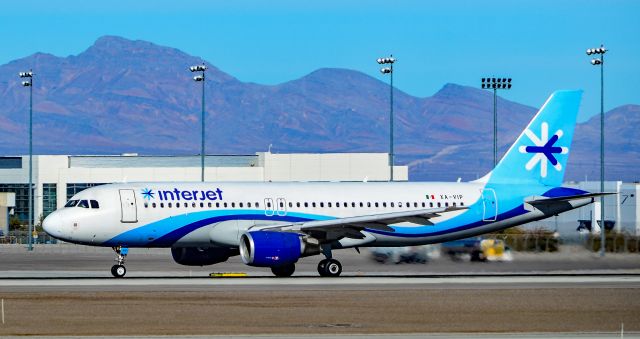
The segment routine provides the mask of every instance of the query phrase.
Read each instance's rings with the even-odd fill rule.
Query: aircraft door
[[[137,223],[137,209],[135,195],[134,190],[130,189],[121,189],[119,191],[121,203],[121,222],[126,223]]]
[[[264,201],[265,211],[265,215],[268,216],[273,216],[274,214],[275,209],[274,205],[273,200],[272,198],[265,198]]]
[[[277,208],[276,206],[276,211],[278,216],[284,216],[287,214],[286,201],[284,198],[277,198],[276,200]]]
[[[494,189],[482,189],[483,209],[483,221],[496,221],[498,209],[498,203],[496,194]]]

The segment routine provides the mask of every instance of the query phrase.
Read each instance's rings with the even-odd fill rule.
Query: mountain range
[[[27,154],[28,90],[20,85],[17,73],[32,68],[34,72],[34,153],[39,154],[117,154],[127,152],[143,154],[198,154],[200,147],[200,126],[201,94],[200,83],[194,83],[188,67],[204,61],[174,48],[112,36],[100,37],[86,52],[62,58],[41,52],[0,66],[0,154]],[[264,85],[241,81],[205,61],[207,65],[205,88],[206,116],[206,149],[209,154],[251,154],[257,151],[266,151],[272,144],[272,152],[387,152],[389,137],[389,84],[354,70],[323,68],[298,79],[276,85]],[[394,88],[396,163],[410,166],[410,180],[471,180],[483,175],[492,167],[492,123],[493,96],[490,91],[454,84],[446,84],[431,97],[418,98]],[[606,113],[606,176],[608,180],[638,181],[640,177],[640,139],[636,135],[640,122],[640,105],[623,105]],[[567,171],[567,180],[599,179],[599,115],[578,125]],[[537,109],[498,97],[498,143],[502,155],[535,113]]]

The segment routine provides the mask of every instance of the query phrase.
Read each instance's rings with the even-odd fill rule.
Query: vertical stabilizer
[[[548,99],[497,165],[484,179],[491,183],[538,184],[556,187],[562,184],[577,118],[582,92],[578,90],[570,91],[556,91]]]

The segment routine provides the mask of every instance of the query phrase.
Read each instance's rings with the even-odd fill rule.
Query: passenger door
[[[497,217],[498,207],[497,197],[494,189],[484,189],[482,190],[483,210],[483,221],[496,221]]]
[[[137,217],[137,209],[135,195],[134,190],[130,189],[122,189],[119,190],[121,205],[121,222],[126,223],[134,223],[138,222]]]

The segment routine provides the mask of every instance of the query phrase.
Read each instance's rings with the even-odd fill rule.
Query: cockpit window
[[[91,208],[96,209],[100,208],[99,207],[99,203],[95,200],[90,200],[90,202]]]
[[[85,208],[89,208],[89,204],[87,200],[82,200],[78,202],[77,207]]]
[[[78,202],[78,200],[69,200],[65,205],[64,207],[72,207],[76,206],[76,205]]]

